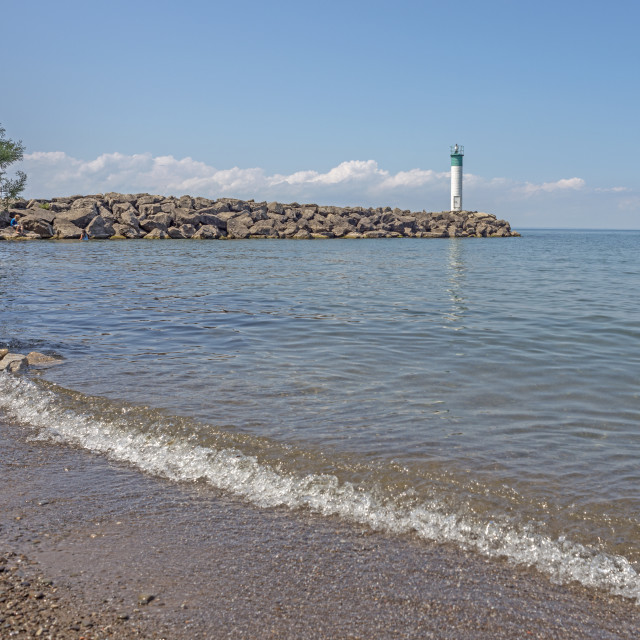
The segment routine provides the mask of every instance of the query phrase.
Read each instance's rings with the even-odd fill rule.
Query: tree
[[[6,170],[9,165],[22,160],[25,148],[21,141],[14,142],[12,139],[5,139],[5,130],[0,124],[0,200],[5,210],[9,208],[10,203],[24,190],[27,178],[26,174],[22,171],[16,171],[16,177],[12,179],[6,177]]]

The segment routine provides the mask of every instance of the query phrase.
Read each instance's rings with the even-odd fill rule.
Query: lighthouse
[[[464,150],[461,145],[455,144],[455,146],[450,147],[451,167],[451,211],[462,211],[462,175]]]

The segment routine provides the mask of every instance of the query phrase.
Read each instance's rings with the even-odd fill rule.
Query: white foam
[[[384,500],[375,487],[360,487],[327,474],[312,474],[300,477],[281,473],[236,449],[215,449],[159,434],[142,433],[123,416],[121,420],[111,422],[66,409],[56,395],[28,379],[0,373],[0,409],[14,420],[37,429],[37,437],[74,444],[135,465],[144,471],[177,481],[205,480],[213,486],[244,498],[262,507],[284,506],[294,509],[305,508],[321,514],[336,516],[377,529],[399,533],[414,533],[423,539],[454,543],[492,557],[504,556],[516,563],[535,567],[561,584],[573,581],[640,601],[640,577],[626,558],[595,551],[563,538],[553,540],[528,528],[519,529],[497,522],[479,522],[469,517],[447,512],[436,502],[412,508],[403,507],[400,500]]]

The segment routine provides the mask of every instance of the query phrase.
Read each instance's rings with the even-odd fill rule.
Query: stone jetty
[[[10,209],[0,213],[0,240],[39,239],[79,239],[84,230],[92,239],[217,239],[284,238],[304,239],[416,237],[422,238],[475,237],[518,237],[507,221],[498,219],[493,214],[468,211],[415,212],[388,207],[372,208],[324,206],[313,204],[266,202],[225,198],[213,200],[185,195],[180,197],[140,194],[108,193],[104,194],[15,201]],[[23,230],[20,234],[10,227],[10,221],[17,213]]]

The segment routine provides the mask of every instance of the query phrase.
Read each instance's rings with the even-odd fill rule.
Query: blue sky
[[[321,2],[111,0],[103,2],[4,0],[2,9],[3,29],[3,98],[0,102],[0,120],[10,138],[22,139],[28,150],[22,167],[29,175],[27,195],[37,197],[116,190],[247,198],[440,210],[449,208],[449,144],[465,145],[464,207],[493,212],[520,227],[579,227],[640,228],[640,183],[635,152],[640,146],[637,26],[640,22],[640,2],[506,2],[327,1]]]

